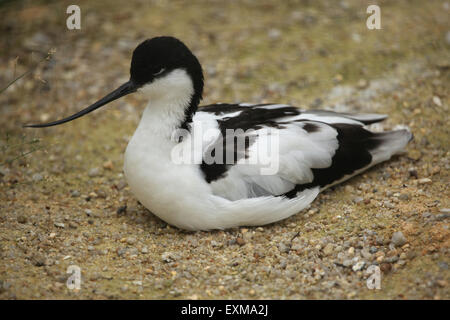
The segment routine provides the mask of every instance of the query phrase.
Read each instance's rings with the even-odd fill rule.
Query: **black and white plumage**
[[[128,93],[141,92],[149,101],[138,127],[129,143],[125,155],[124,171],[131,189],[140,202],[163,220],[180,228],[192,230],[222,229],[238,226],[262,225],[281,220],[301,211],[313,201],[320,191],[355,175],[403,150],[413,135],[407,130],[401,130],[377,133],[370,132],[365,126],[385,119],[386,115],[340,113],[318,110],[301,110],[293,106],[281,104],[214,104],[198,108],[203,89],[203,78],[201,66],[196,58],[182,42],[172,37],[158,37],[143,42],[135,49],[132,60],[130,81],[89,107],[68,118],[35,127],[50,126],[70,121]],[[260,161],[260,150],[267,150],[267,145],[276,141],[276,156],[267,163]],[[173,161],[176,153],[184,155],[193,155],[200,161],[180,162]],[[268,174],[261,174],[268,164],[275,165],[276,170]],[[185,136],[174,138],[174,133],[184,129]],[[234,139],[240,139],[244,142],[237,147]],[[231,162],[224,156],[229,154],[233,156]],[[221,146],[224,154],[216,154]],[[215,156],[216,161],[210,162],[211,156]]]
[[[349,114],[320,110],[301,110],[293,106],[278,104],[214,104],[200,108],[193,120],[204,121],[208,118],[216,122],[221,134],[219,141],[226,140],[226,130],[241,128],[245,130],[253,129],[252,136],[259,136],[245,147],[248,149],[264,137],[266,127],[278,131],[280,136],[279,151],[281,168],[278,174],[266,177],[256,176],[245,166],[240,166],[238,161],[234,164],[208,164],[202,163],[201,168],[206,180],[213,185],[213,189],[223,189],[222,194],[228,194],[228,198],[234,200],[251,197],[275,195],[293,198],[299,191],[316,187],[323,189],[342,181],[378,163],[388,159],[411,139],[411,134],[405,130],[382,133],[372,133],[363,126],[384,120],[387,116],[372,114]],[[242,188],[236,189],[239,184],[246,185]],[[231,189],[222,188],[228,184]],[[236,160],[243,158],[235,155]]]

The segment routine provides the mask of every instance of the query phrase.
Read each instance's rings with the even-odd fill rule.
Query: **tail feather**
[[[401,129],[403,130],[398,130],[379,133],[374,134],[372,138],[374,142],[377,142],[377,147],[371,150],[370,151],[373,159],[371,163],[376,164],[389,159],[394,155],[398,153],[402,152],[406,145],[413,139],[413,135],[409,129]]]

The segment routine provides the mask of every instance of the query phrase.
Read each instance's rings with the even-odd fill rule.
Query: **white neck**
[[[161,137],[165,139],[170,139],[173,133],[185,120],[185,111],[188,107],[191,101],[194,91],[192,80],[185,70],[181,69],[177,69],[164,76],[154,81],[150,84],[144,86],[138,90],[149,100],[148,104],[144,112],[137,130],[143,130],[149,134],[149,139],[153,136]]]

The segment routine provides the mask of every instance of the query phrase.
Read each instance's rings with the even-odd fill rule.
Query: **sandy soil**
[[[0,299],[110,299],[125,298],[200,299],[241,298],[308,299],[315,298],[450,299],[449,244],[449,91],[450,49],[449,1],[377,1],[382,11],[382,30],[367,30],[366,25],[366,5],[358,1],[221,2],[143,1],[129,0],[125,8],[119,2],[79,1],[82,14],[82,29],[69,31],[65,25],[67,2],[25,1],[6,2],[0,6],[0,88],[46,57],[51,48],[56,51],[28,75],[0,94]],[[409,126],[416,137],[404,154],[320,195],[309,209],[279,223],[257,228],[242,228],[224,231],[188,233],[169,226],[140,205],[130,193],[122,173],[123,152],[143,110],[144,102],[137,96],[128,97],[86,117],[63,126],[41,130],[22,129],[21,124],[59,118],[74,113],[127,80],[131,51],[141,40],[158,35],[173,35],[186,42],[203,63],[206,80],[204,104],[218,102],[280,102],[308,108],[387,113],[390,117],[381,128],[390,129],[400,124]],[[69,265],[80,266],[82,278],[80,290],[66,288]],[[373,264],[381,269],[381,290],[370,290],[366,285],[368,270]]]

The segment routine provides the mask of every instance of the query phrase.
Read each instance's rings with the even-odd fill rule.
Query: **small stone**
[[[357,84],[358,89],[364,89],[368,87],[369,83],[366,79],[360,79]],[[359,40],[358,42],[360,42]]]
[[[65,224],[61,222],[55,222],[54,225],[59,228],[65,228]]]
[[[32,180],[36,182],[43,180],[43,176],[39,173],[37,173],[32,176]]]
[[[437,96],[433,96],[432,100],[434,104],[440,107],[442,106],[442,104],[441,99]]]
[[[38,253],[32,256],[31,260],[33,264],[34,265],[40,267],[40,266],[44,266],[46,261],[44,256]]]
[[[386,274],[387,273],[392,269],[392,265],[389,263],[382,263],[380,267],[380,270],[384,273]]]
[[[403,201],[409,200],[409,195],[405,193],[401,193],[403,194],[400,194],[398,198]]]
[[[103,163],[103,168],[108,170],[112,170],[113,168],[113,162],[110,160]]]
[[[244,244],[246,243],[244,239],[240,237],[237,237],[236,239],[236,243],[240,246],[246,245]]]
[[[350,247],[348,250],[348,252],[347,252],[349,256],[353,256],[355,252],[355,248],[354,247]]]
[[[69,228],[76,229],[78,227],[76,223],[72,222],[69,222]]]
[[[127,250],[126,248],[118,248],[117,251],[118,256],[122,257],[126,254]]]
[[[424,178],[420,179],[416,182],[419,184],[431,184],[432,182],[432,180],[428,178]]]
[[[142,286],[142,281],[138,280],[136,280],[132,282],[134,284],[132,285]]]
[[[447,281],[443,279],[438,279],[440,280],[436,280],[436,284],[440,287],[442,288],[446,288],[448,287],[448,283]]]
[[[291,250],[290,246],[285,244],[286,243],[280,243],[278,246],[279,251],[282,253],[287,253]]]
[[[323,250],[323,253],[328,256],[329,255],[333,253],[334,246],[332,245],[334,244],[328,243]]]
[[[418,173],[416,169],[414,168],[410,168],[408,171],[410,176],[416,178],[417,180],[418,176]]]
[[[384,201],[383,205],[385,205],[383,206],[390,209],[394,209],[395,207],[395,206],[392,202],[388,201]]]
[[[446,213],[447,214],[438,214],[435,216],[435,220],[438,221],[442,221],[446,219],[450,218],[450,214]]]
[[[126,242],[130,245],[131,245],[135,244],[137,240],[136,239],[135,237],[128,237]]]
[[[270,29],[268,32],[268,37],[275,40],[276,39],[278,39],[281,35],[281,31],[277,29]]]
[[[361,269],[364,267],[365,263],[364,261],[360,261],[358,262],[357,263],[353,265],[352,270],[356,272],[357,271],[363,270]]]
[[[117,186],[116,186],[118,190],[120,190],[124,189],[127,185],[126,181],[122,179],[123,180],[120,180],[117,184]]]
[[[105,199],[107,196],[107,194],[102,190],[97,190],[97,197],[100,198]]]
[[[401,231],[396,231],[398,232],[394,232],[391,239],[391,243],[395,246],[401,246],[407,243],[407,240]]]
[[[422,212],[422,217],[425,218],[429,218],[431,215],[431,213],[429,212],[424,212],[423,214]]]
[[[355,203],[360,203],[364,200],[363,197],[356,197],[351,200]]]
[[[99,168],[95,167],[96,168],[91,168],[89,171],[88,176],[91,177],[95,177],[99,176],[101,172]]]
[[[390,257],[388,257],[384,259],[385,262],[390,263],[394,263],[398,261],[399,259],[400,258],[396,255]]]
[[[126,205],[119,207],[116,212],[119,216],[120,215],[126,213],[127,207]]]
[[[353,261],[351,259],[347,259],[343,261],[343,264],[345,267],[349,267],[353,265]]]
[[[162,260],[167,263],[174,262],[177,258],[177,256],[171,252],[164,252],[161,256]]]
[[[141,253],[146,254],[149,252],[148,247],[144,246],[141,250]]]
[[[372,255],[369,251],[368,249],[365,249],[361,250],[361,256],[365,259],[370,261],[371,259],[372,261]]]
[[[80,196],[80,192],[78,190],[74,190],[71,192],[71,196],[74,197],[79,197]]]
[[[27,222],[27,219],[25,215],[19,215],[17,218],[17,222],[23,224]]]
[[[92,216],[92,210],[88,209],[85,209],[85,214],[88,216]]]

